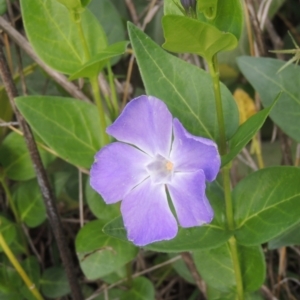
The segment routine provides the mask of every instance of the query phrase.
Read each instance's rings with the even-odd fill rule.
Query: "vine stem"
[[[226,142],[225,124],[224,120],[223,111],[223,107],[222,103],[220,86],[219,75],[217,56],[215,54],[212,59],[208,61],[209,68],[210,74],[212,78],[213,83],[213,87],[215,98],[216,109],[217,115],[219,134],[219,140],[218,144],[219,148],[219,151],[221,155],[225,155],[227,151]]]
[[[113,115],[114,113],[113,117],[116,118],[118,116],[119,112],[119,107],[118,105],[116,91],[114,81],[114,74],[113,74],[110,62],[107,63],[108,76],[111,93],[113,108],[114,108]]]
[[[0,183],[1,183],[8,200],[9,205],[13,213],[15,219],[18,224],[22,223],[20,218],[15,204],[13,200],[12,196],[8,187],[6,183],[4,178],[0,178]]]
[[[215,54],[212,58],[207,60],[208,62],[210,74],[212,78],[214,91],[216,108],[218,124],[219,134],[219,138],[218,145],[221,156],[227,154],[226,136],[225,125],[223,111],[223,107],[222,103],[220,86],[218,64],[217,57]],[[234,224],[233,207],[231,195],[230,168],[230,164],[222,168],[222,172],[224,193],[225,200],[226,214],[227,225],[229,230],[234,230]],[[237,300],[244,300],[244,294],[242,278],[240,263],[238,252],[238,248],[236,240],[233,235],[229,240],[229,246],[231,254],[235,276],[237,289]]]
[[[55,200],[54,195],[50,186],[49,180],[45,170],[31,130],[24,118],[17,109],[14,99],[18,96],[18,92],[14,83],[5,58],[2,47],[0,47],[0,74],[5,87],[12,107],[18,121],[21,126],[25,140],[33,165],[37,178],[38,183],[42,194],[47,211],[48,219],[54,234],[61,257],[71,289],[72,299],[77,300],[82,300],[83,296],[76,276],[75,267],[72,260],[63,229],[59,214],[58,213]]]
[[[100,93],[99,85],[98,80],[98,75],[96,75],[90,78],[89,78],[92,88],[92,90],[95,102],[97,107],[100,120],[100,122],[101,138],[103,142],[102,145],[105,145],[109,143],[109,138],[105,130],[107,126],[105,116],[104,110]],[[90,53],[88,45],[83,31],[81,15],[79,14],[74,17],[74,20],[76,24],[81,42],[83,47],[85,57],[84,58],[84,62],[88,61],[91,58]]]
[[[105,119],[105,115],[103,106],[100,94],[100,91],[98,82],[98,78],[99,77],[95,76],[89,79],[92,87],[94,97],[98,111],[100,120],[101,136],[103,143],[103,145],[105,145],[109,143],[109,138],[105,130],[106,126],[107,127]]]
[[[77,28],[80,40],[82,44],[84,53],[84,63],[88,61],[90,58],[90,53],[89,49],[84,33],[82,25],[81,14],[75,12],[74,18],[74,22],[76,23]]]
[[[7,244],[0,230],[0,245],[7,257],[25,283],[29,290],[37,300],[43,300],[43,298],[39,292],[35,285],[28,276],[27,274],[22,267]],[[1,222],[0,225],[1,227]]]

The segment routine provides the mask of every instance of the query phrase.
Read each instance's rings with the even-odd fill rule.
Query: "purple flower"
[[[108,205],[122,200],[121,211],[129,240],[140,247],[153,242],[172,239],[176,236],[178,229],[177,222],[168,204],[167,193],[169,193],[179,224],[183,227],[199,226],[212,221],[213,211],[205,195],[206,181],[213,181],[216,177],[220,167],[220,158],[216,145],[212,140],[194,136],[187,132],[178,119],[174,119],[164,103],[160,100],[151,96],[140,96],[129,103],[121,114],[113,124],[107,128],[107,133],[115,138],[120,142],[115,142],[101,149],[96,155],[90,174],[90,184],[103,198]]]

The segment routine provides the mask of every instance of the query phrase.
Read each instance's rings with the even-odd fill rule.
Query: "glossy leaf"
[[[98,75],[100,72],[106,65],[111,58],[118,56],[124,53],[125,53],[128,42],[126,41],[122,41],[109,46],[94,56],[87,62],[78,70],[73,74],[69,77],[69,80],[73,80],[82,77],[86,77],[90,78]]]
[[[81,268],[85,275],[89,279],[97,279],[115,271],[119,268],[124,265],[135,257],[137,253],[137,248],[128,242],[124,242],[108,236],[102,232],[103,221],[96,220],[98,221],[93,221],[85,225],[79,232],[76,238],[75,244],[77,253]]]
[[[92,104],[69,98],[42,96],[29,96],[27,97],[20,97],[16,98],[16,103],[19,109],[29,124],[45,143],[57,153],[60,157],[73,164],[85,168],[89,168],[92,164],[94,155],[100,148],[100,141],[99,118],[96,107]]]
[[[271,105],[273,100],[281,90],[282,94],[278,103],[270,114],[271,119],[287,134],[300,143],[300,91],[299,87],[300,83],[300,66],[291,65],[287,67],[278,74],[275,73],[283,66],[285,62],[279,60],[268,58],[256,58],[244,56],[237,59],[238,64],[243,74],[260,95],[263,105],[267,106]]]
[[[17,206],[17,209],[21,220],[29,227],[33,228],[38,226],[46,220],[46,210],[44,202],[41,194],[40,189],[36,180],[32,180],[19,184],[13,194],[13,199]]]
[[[225,1],[218,1],[216,14],[215,18],[207,19],[204,14],[198,11],[198,19],[211,25],[219,29],[220,31],[232,33],[239,40],[242,32],[243,22],[243,11],[240,0],[227,0]],[[179,0],[164,0],[164,15],[183,15],[183,12],[178,7],[182,7]],[[203,4],[206,1],[202,1]]]
[[[224,204],[222,192],[216,187],[216,183],[208,185],[206,193],[208,198],[213,208],[215,215],[212,223],[198,227],[184,228],[179,227],[178,235],[174,239],[167,241],[162,241],[147,245],[145,248],[151,250],[161,252],[178,252],[195,250],[200,249],[207,249],[217,247],[221,245],[228,240],[231,235],[232,234],[225,229],[224,218]],[[127,240],[126,231],[123,224],[122,217],[119,217],[104,226],[103,231],[107,234],[122,240]]]
[[[125,292],[120,298],[120,300],[154,300],[155,298],[155,292],[154,287],[151,281],[148,279],[144,277],[138,277],[133,280],[132,285],[129,291]]]
[[[70,293],[70,289],[67,277],[63,267],[57,266],[56,267],[52,267],[45,270],[40,281],[40,285],[43,295],[49,298],[54,299],[61,297]]]
[[[14,224],[3,216],[0,216],[0,231],[7,244],[9,245],[13,242],[16,235],[16,229],[15,224]],[[0,253],[3,251],[0,245]]]
[[[280,95],[278,95],[271,106],[262,110],[251,117],[239,127],[237,131],[234,135],[229,142],[229,148],[230,150],[228,154],[222,156],[222,167],[228,163],[237,156],[237,155],[248,143],[260,129],[264,123],[270,112],[273,108],[277,101]]]
[[[180,8],[182,7],[180,3],[180,0],[164,0],[164,15],[183,15],[183,12]]]
[[[268,243],[268,248],[271,249],[276,249],[282,247],[298,245],[300,245],[300,224],[298,223],[290,229],[280,235]]]
[[[183,16],[168,15],[163,17],[163,26],[165,39],[166,41],[162,46],[167,50],[178,53],[194,53],[204,57],[206,60],[211,61],[213,56],[219,52],[231,50],[237,46],[238,41],[235,36],[230,33],[220,31],[215,27],[206,23]]]
[[[54,69],[67,74],[72,74],[84,64],[84,48],[82,43],[79,38],[79,33],[78,28],[67,8],[54,0],[32,0],[29,2],[26,0],[22,0],[21,5],[23,21],[28,39],[36,52],[43,61]],[[105,34],[95,16],[87,9],[81,15],[84,33],[91,57],[106,47],[107,43]]]
[[[120,215],[120,213],[119,204],[107,205],[99,194],[92,189],[88,180],[86,184],[85,193],[88,206],[91,211],[98,219],[103,220],[109,221],[115,218]]]
[[[0,147],[0,163],[4,170],[6,177],[13,180],[27,180],[35,177],[36,176],[28,150],[24,140],[24,137],[14,132],[10,132],[3,141]],[[46,166],[56,158],[54,156],[43,149],[39,148],[40,155],[43,162],[45,166]]]
[[[109,45],[113,44],[117,42],[125,40],[125,27],[121,17],[114,4],[109,0],[103,0],[99,1],[97,0],[93,0],[88,6],[90,10],[96,17],[102,26],[106,34]]]
[[[178,252],[194,250],[201,249],[213,248],[218,246],[228,240],[231,234],[229,232],[218,226],[209,224],[210,225],[204,225],[200,227],[187,228],[179,228],[178,234],[174,239],[167,241],[162,241],[147,245],[145,248],[149,250],[161,252]],[[125,229],[123,224],[122,217],[118,217],[112,221],[107,224],[103,229],[106,234],[117,238],[122,240],[127,241],[126,229]]]
[[[220,30],[220,31],[233,34],[238,41],[241,35],[244,23],[243,20],[243,12],[242,5],[240,0],[228,0],[224,1],[218,1],[216,14],[215,18],[207,19],[204,14],[198,14],[198,18],[202,21],[214,26]]]
[[[206,250],[202,250],[193,252],[194,261],[199,272],[202,277],[208,285],[222,292],[230,293],[230,291],[234,291],[236,287],[236,282],[233,263],[229,245],[230,244],[226,243],[217,248]],[[263,252],[260,246],[254,246],[250,247],[238,246],[244,290],[248,292],[257,290],[263,283],[265,278],[265,264]]]
[[[300,173],[300,169],[295,167],[281,166],[262,169],[251,174],[238,183],[233,192],[234,217],[236,226],[236,231],[235,235],[238,242],[244,245],[257,245],[268,241],[284,232],[299,222],[300,206],[300,187],[299,183]]]
[[[128,26],[130,38],[137,60],[147,94],[155,96],[164,101],[167,105],[173,116],[179,118],[187,130],[193,134],[206,137],[213,139],[218,139],[218,129],[214,97],[211,78],[206,72],[181,60],[166,52],[152,41],[141,31],[129,22]],[[221,90],[226,128],[227,132],[227,137],[230,138],[236,130],[238,126],[238,111],[234,100],[231,94],[225,86],[221,84]]]

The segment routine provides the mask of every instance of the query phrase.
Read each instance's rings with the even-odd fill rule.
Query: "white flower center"
[[[172,178],[174,171],[174,164],[169,160],[162,156],[158,154],[153,160],[152,162],[147,165],[147,170],[150,176],[153,183],[160,183],[164,184],[169,182],[173,179]]]

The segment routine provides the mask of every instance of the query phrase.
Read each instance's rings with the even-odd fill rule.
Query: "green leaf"
[[[40,281],[40,285],[43,295],[49,298],[53,299],[61,297],[66,295],[70,293],[70,289],[67,277],[63,267],[61,267],[55,266],[57,267],[52,267],[45,270]]]
[[[9,246],[12,242],[13,242],[16,235],[16,229],[15,224],[14,224],[4,217],[2,216],[0,216],[0,231],[3,236],[4,239]],[[0,245],[0,253],[3,251]]]
[[[19,294],[19,290],[23,283],[21,278],[14,268],[11,265],[6,259],[1,259],[0,257],[0,299],[3,300],[19,300],[23,297]]]
[[[27,97],[19,97],[15,100],[18,108],[30,125],[45,143],[55,151],[63,159],[77,166],[88,168],[92,165],[94,154],[100,149],[99,118],[95,105],[71,98],[40,96],[29,96]]]
[[[119,300],[121,296],[125,293],[125,291],[120,289],[111,289],[107,290],[108,294],[107,292],[108,298],[110,300]],[[107,296],[103,293],[98,296],[99,297],[93,298],[96,300],[107,300]]]
[[[129,291],[125,292],[120,298],[120,300],[154,300],[155,298],[155,292],[154,287],[151,281],[148,279],[144,277],[137,277],[139,278],[135,278],[132,282],[132,285]]]
[[[202,249],[207,249],[217,247],[227,241],[232,234],[225,229],[224,219],[225,220],[224,214],[225,208],[224,209],[223,191],[219,186],[217,180],[216,182],[207,185],[206,194],[214,210],[214,219],[212,223],[200,227],[186,228],[182,228],[180,227],[177,235],[173,240],[154,243],[146,246],[145,248],[151,250],[163,252],[178,252]],[[127,234],[123,224],[122,217],[118,217],[104,226],[103,231],[107,234],[122,240],[127,241]]]
[[[254,172],[237,184],[233,191],[232,198],[233,196],[234,217],[236,226],[236,230],[235,234],[238,242],[244,245],[255,245],[264,243],[279,235],[299,222],[300,206],[300,187],[299,183],[300,173],[300,169],[295,167],[283,166],[279,166],[264,169]]]
[[[216,247],[221,244],[225,242],[229,238],[231,234],[220,227],[209,224],[199,227],[187,228],[179,228],[177,236],[173,239],[169,241],[162,241],[147,245],[145,248],[149,250],[161,252],[178,252],[210,248]],[[121,216],[106,225],[103,230],[107,234],[123,240],[127,240],[126,235],[126,231],[124,227],[123,222]]]
[[[86,77],[90,78],[98,75],[101,71],[106,65],[108,63],[109,59],[120,55],[124,53],[125,53],[128,42],[129,41],[122,41],[109,46],[94,56],[87,62],[78,70],[73,74],[69,77],[69,80],[73,80],[82,77]]]
[[[166,41],[163,45],[165,49],[173,52],[182,53],[188,52],[189,53],[194,53],[204,57],[206,60],[211,61],[213,56],[219,52],[231,50],[237,47],[238,41],[234,35],[230,33],[220,31],[215,27],[206,23],[183,16],[168,15],[163,17],[163,24],[164,34]]]
[[[120,215],[120,213],[119,204],[113,204],[107,205],[102,198],[98,193],[94,191],[90,185],[89,181],[87,181],[86,185],[85,192],[87,203],[91,211],[98,219],[107,221],[107,222],[115,218]]]
[[[14,132],[10,132],[3,141],[0,147],[0,162],[5,172],[6,177],[10,179],[19,181],[23,180],[27,180],[35,177],[36,176],[28,150],[24,140],[24,137]],[[45,166],[46,166],[56,158],[54,156],[43,149],[39,148],[40,155],[43,162]]]
[[[237,59],[238,64],[243,74],[260,95],[262,103],[265,107],[272,104],[273,100],[281,90],[282,94],[278,103],[270,114],[271,119],[287,134],[298,142],[300,142],[300,91],[299,87],[300,77],[300,66],[291,65],[287,67],[278,74],[275,73],[286,63],[279,60],[268,58],[256,58],[244,56]]]
[[[215,215],[213,222],[199,227],[185,228],[179,227],[178,234],[174,239],[167,241],[163,241],[150,244],[145,247],[146,249],[161,252],[178,252],[212,248],[217,247],[227,241],[232,234],[225,229],[223,210],[224,201],[219,198],[218,192],[213,187],[207,188],[207,195],[213,208]],[[107,234],[122,240],[127,240],[126,231],[123,224],[122,217],[119,217],[104,226],[103,231]]]
[[[243,20],[243,10],[242,5],[240,0],[227,0],[225,1],[218,1],[216,14],[215,18],[211,19],[207,19],[204,14],[198,14],[198,18],[202,21],[207,23],[218,28],[222,32],[230,33],[234,35],[238,41],[241,35],[244,23]]]
[[[300,245],[300,224],[298,223],[290,229],[286,231],[268,243],[268,248],[271,249],[276,249],[282,247],[297,245]]]
[[[167,15],[183,15],[183,10],[182,12],[180,8],[183,6],[180,4],[180,0],[164,0],[164,14]]]
[[[114,4],[109,0],[93,0],[89,5],[90,10],[96,17],[102,26],[106,34],[109,45],[113,44],[117,42],[125,40],[125,27],[121,17]]]
[[[223,293],[218,290],[213,288],[209,286],[207,286],[207,291],[208,299],[211,300],[231,300],[236,299],[236,293],[233,291],[227,293]],[[264,300],[261,295],[257,292],[253,292],[255,293],[245,293],[244,298],[243,300]]]
[[[40,275],[40,270],[39,263],[36,258],[37,257],[31,256],[27,258],[21,263],[21,264],[25,271],[28,276],[35,285],[35,287],[39,288],[39,282],[41,274]],[[20,290],[23,296],[28,300],[36,300],[36,299],[29,290],[27,286],[24,284]]]
[[[210,76],[204,71],[183,61],[164,51],[152,41],[141,31],[129,22],[128,26],[130,38],[137,60],[143,81],[148,95],[157,97],[165,102],[173,115],[179,119],[190,133],[218,140],[218,127],[212,83]],[[237,108],[230,92],[225,86],[221,84],[221,92],[223,103],[223,107],[227,138],[231,137],[238,127],[239,118]]]
[[[103,221],[96,220],[88,223],[80,230],[76,238],[75,244],[77,253],[81,268],[87,278],[91,280],[99,278],[117,270],[135,257],[137,253],[137,248],[128,242],[124,242],[108,236],[102,232]]]
[[[281,93],[280,93],[273,102],[271,106],[262,110],[251,117],[239,127],[237,131],[234,135],[229,142],[229,148],[230,150],[228,154],[222,156],[222,166],[228,164],[231,160],[235,158],[239,152],[243,149],[254,136],[263,125],[270,112],[273,108],[277,102],[280,97]]]
[[[186,264],[182,259],[179,259],[172,263],[172,266],[174,269],[178,274],[178,275],[186,281],[190,283],[195,284],[195,281],[191,273]],[[169,253],[168,256],[170,259],[175,257],[176,256],[181,254],[175,253]]]
[[[77,70],[85,63],[84,58],[84,48],[82,43],[79,38],[79,32],[77,26],[67,8],[55,0],[21,0],[21,5],[23,21],[27,36],[32,46],[41,59],[52,68],[63,73],[72,74]],[[87,8],[81,15],[83,30],[91,57],[96,54],[107,46],[106,35],[95,17]]]
[[[6,13],[7,9],[7,5],[6,0],[1,0],[0,3],[0,15],[2,15]]]
[[[235,273],[231,254],[229,244],[226,243],[217,248],[206,250],[202,250],[193,252],[194,261],[200,274],[207,284],[213,288],[225,293],[235,291],[236,285]],[[260,246],[245,247],[239,245],[238,250],[242,276],[244,289],[246,292],[255,291],[263,284],[265,277],[265,262],[262,250]]]
[[[22,221],[29,227],[33,228],[38,226],[46,220],[46,210],[44,202],[38,185],[36,180],[33,180],[25,182],[19,184],[13,194],[13,199],[16,204],[19,215]]]

